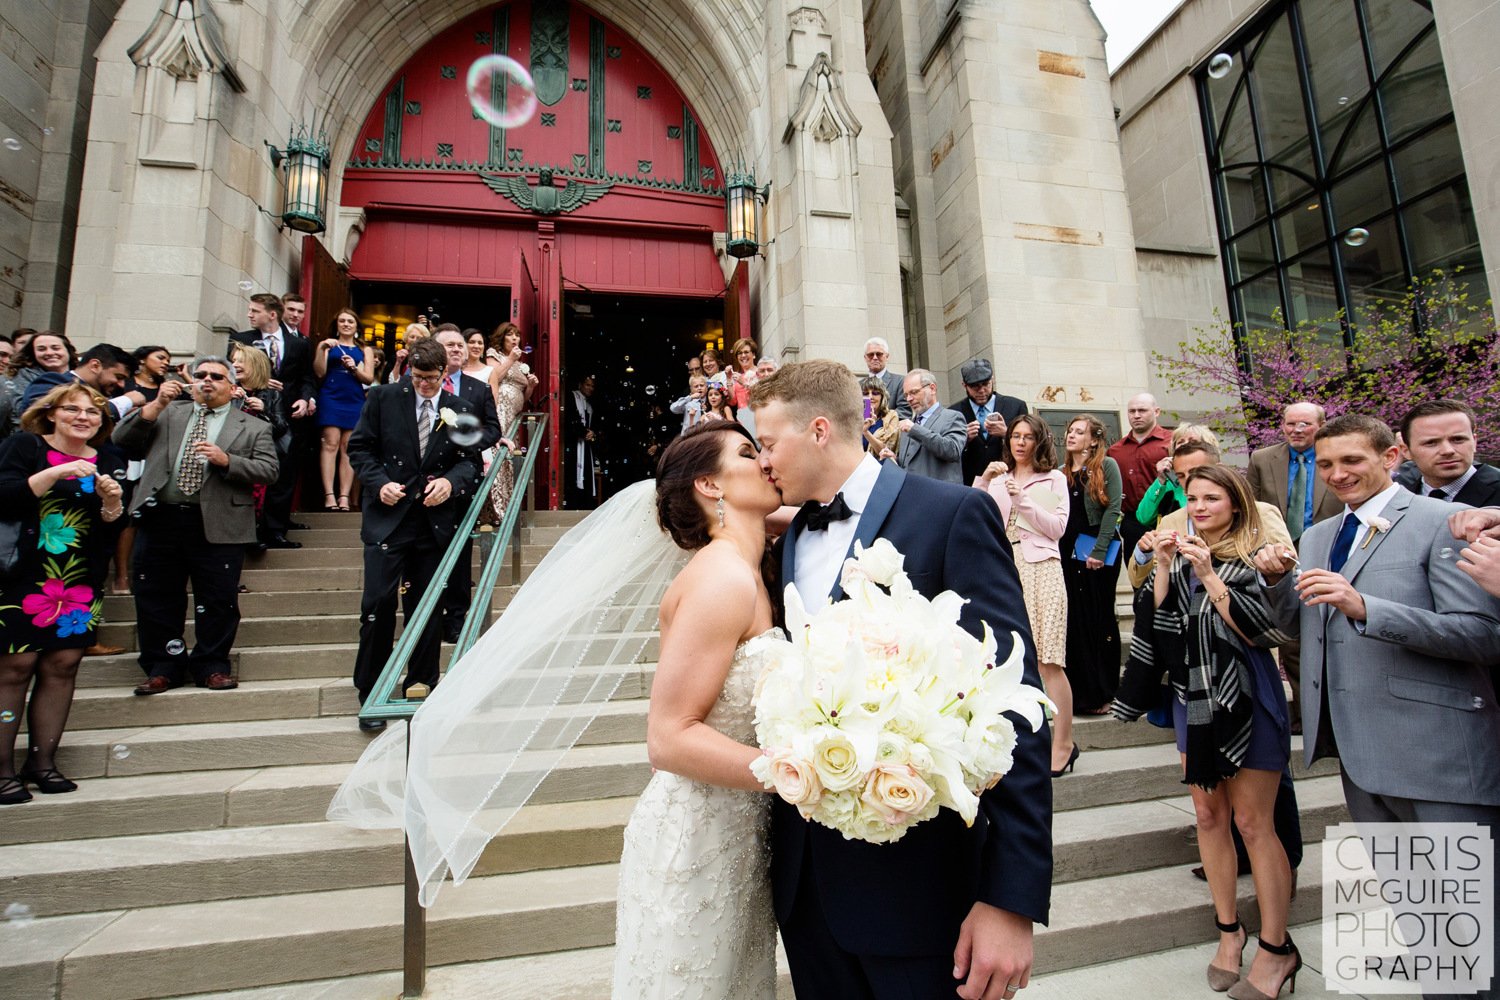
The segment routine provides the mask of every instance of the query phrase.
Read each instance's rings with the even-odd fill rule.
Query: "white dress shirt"
[[[1369,499],[1357,510],[1353,511],[1359,523],[1351,545],[1350,553],[1357,551],[1360,547],[1372,521],[1380,516],[1389,502],[1403,487],[1393,482],[1389,487]],[[1346,505],[1344,515],[1351,513],[1350,508]]]
[[[1434,490],[1441,490],[1445,496],[1438,498],[1454,503],[1457,494],[1465,488],[1477,472],[1477,466],[1471,464],[1464,474],[1448,484],[1441,486],[1434,486],[1427,482],[1424,476],[1421,482],[1421,494],[1425,496],[1431,496]]]
[[[866,508],[881,470],[881,463],[867,452],[839,490],[852,513],[848,519],[832,522],[824,531],[811,531],[801,527],[795,539],[794,583],[805,607],[815,609],[824,604],[837,581],[857,531],[861,515]]]

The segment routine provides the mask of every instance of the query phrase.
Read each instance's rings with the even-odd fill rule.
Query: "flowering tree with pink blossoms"
[[[1478,453],[1483,457],[1500,457],[1500,343],[1490,302],[1471,304],[1463,284],[1438,271],[1398,300],[1364,305],[1352,330],[1352,347],[1345,347],[1339,317],[1300,323],[1292,328],[1236,328],[1223,321],[1194,331],[1194,338],[1180,343],[1176,354],[1154,354],[1156,367],[1170,388],[1190,394],[1232,398],[1239,401],[1208,411],[1203,419],[1219,434],[1233,440],[1245,439],[1250,449],[1280,442],[1280,411],[1289,403],[1305,399],[1323,404],[1330,418],[1350,411],[1376,416],[1397,429],[1402,415],[1418,402],[1439,398],[1460,399],[1477,413]]]

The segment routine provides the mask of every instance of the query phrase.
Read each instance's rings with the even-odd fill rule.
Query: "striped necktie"
[[[424,398],[419,407],[418,419],[419,457],[425,457],[429,443],[433,425],[433,405],[432,400]]]

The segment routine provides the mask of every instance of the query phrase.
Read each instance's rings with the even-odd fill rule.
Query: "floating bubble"
[[[531,345],[527,345],[522,348],[523,353],[528,355],[533,353],[533,348]]]
[[[1346,106],[1350,102],[1350,98],[1346,96],[1342,96],[1338,98],[1337,103],[1340,106]]]
[[[123,761],[129,758],[131,753],[130,748],[124,744],[116,744],[111,747],[111,755],[114,759]]]
[[[155,507],[158,505],[158,501],[156,497],[152,496],[147,498],[144,502],[144,507]]]
[[[12,151],[20,151],[23,147],[21,141],[13,137],[7,137],[2,141],[5,148]]]
[[[505,56],[492,54],[476,60],[467,71],[466,88],[471,106],[478,116],[496,128],[513,128],[523,125],[531,119],[537,107],[534,82],[528,70],[518,62]]]
[[[1370,235],[1369,231],[1363,228],[1356,227],[1349,230],[1344,237],[1344,243],[1348,246],[1354,248],[1362,247],[1369,241]]]
[[[42,131],[44,135],[49,136],[53,134],[55,130],[51,127],[45,127]]]
[[[116,469],[108,473],[111,477],[118,480],[126,477],[127,473],[125,469]]]
[[[1448,560],[1452,559],[1455,551],[1450,547],[1445,547],[1439,550],[1439,556],[1441,559]]]
[[[376,622],[376,615],[372,614],[366,617],[366,621],[370,623]]]
[[[182,655],[185,651],[185,644],[183,640],[179,639],[174,639],[166,643],[165,650],[168,655],[175,656]]]
[[[205,613],[205,606],[201,605],[197,605],[195,608],[195,612],[200,615]]]
[[[253,282],[249,280],[243,280],[238,283],[238,288],[242,291],[247,293],[253,290],[255,286]]]
[[[0,724],[8,724],[14,722],[17,718],[16,713],[10,710],[0,711]]]
[[[399,588],[398,596],[403,596],[410,590],[410,584],[407,582],[402,582]]]
[[[649,396],[654,396],[656,393],[656,387],[653,385],[646,385],[644,389],[645,394]]]
[[[3,917],[5,921],[17,926],[28,926],[35,918],[35,914],[30,906],[20,903],[9,903],[3,911]]]
[[[448,433],[449,439],[456,445],[463,447],[469,447],[478,443],[482,435],[482,427],[479,418],[471,413],[459,413],[455,417]]]
[[[1207,71],[1209,76],[1214,79],[1223,79],[1231,73],[1234,67],[1234,60],[1232,55],[1221,52],[1212,57],[1209,62]]]

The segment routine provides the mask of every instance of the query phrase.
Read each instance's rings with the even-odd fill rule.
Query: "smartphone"
[[[863,413],[865,421],[873,419],[873,400],[866,396],[863,401]]]

